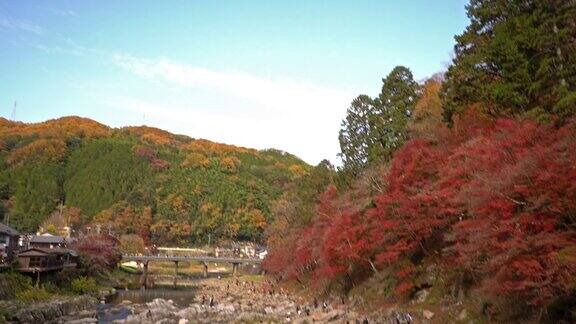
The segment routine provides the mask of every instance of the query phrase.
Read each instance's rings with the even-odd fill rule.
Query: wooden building
[[[59,270],[70,267],[75,268],[78,260],[78,256],[76,252],[68,249],[54,248],[37,248],[33,247],[22,251],[18,253],[17,258],[20,265],[19,271],[24,272],[43,272]]]
[[[67,248],[67,246],[71,243],[71,239],[60,236],[58,236],[47,234],[41,235],[33,235],[29,237],[28,242],[28,247],[31,248],[59,249]]]
[[[18,243],[20,235],[17,231],[4,224],[0,223],[0,265],[7,265],[11,263],[14,258],[15,253],[18,247]]]

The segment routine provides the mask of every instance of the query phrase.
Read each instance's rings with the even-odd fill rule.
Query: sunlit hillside
[[[140,233],[154,240],[178,243],[203,242],[210,238],[259,239],[271,218],[271,203],[290,183],[304,175],[310,170],[310,166],[291,154],[271,149],[262,151],[196,139],[145,126],[114,129],[89,119],[77,117],[66,117],[40,123],[28,124],[0,119],[0,134],[1,160],[0,182],[2,205],[1,217],[20,231],[34,232],[42,225],[51,225],[45,220],[61,206],[72,216],[70,222],[77,231],[91,223],[109,225],[115,233]]]

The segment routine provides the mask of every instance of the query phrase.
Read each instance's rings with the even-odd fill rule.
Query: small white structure
[[[256,251],[255,247],[251,244],[246,244],[241,248],[241,252],[243,255],[244,256],[251,258],[255,257],[256,255]]]

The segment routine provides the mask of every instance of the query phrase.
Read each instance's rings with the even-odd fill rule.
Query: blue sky
[[[336,155],[339,150],[337,136],[341,121],[351,100],[361,92],[376,97],[381,85],[381,79],[396,65],[409,66],[418,80],[444,70],[450,61],[455,34],[461,33],[468,22],[465,12],[466,0],[344,1],[293,0],[289,1],[216,0],[162,1],[16,1],[0,0],[0,116],[11,118],[13,102],[18,101],[16,120],[35,122],[68,115],[89,117],[114,127],[145,124],[194,137],[261,149],[272,147],[294,153],[313,165],[325,158],[337,163]]]

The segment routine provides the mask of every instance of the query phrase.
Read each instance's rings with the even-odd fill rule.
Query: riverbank
[[[135,302],[131,300],[123,300],[101,312],[99,316],[108,320],[114,318],[113,323],[156,323],[160,321],[164,323],[219,323],[242,322],[285,322],[306,323],[315,322],[324,323],[328,322],[375,323],[398,319],[398,323],[407,323],[414,320],[410,314],[402,314],[394,312],[375,314],[357,311],[344,301],[307,299],[290,294],[267,281],[261,276],[243,276],[238,278],[222,278],[198,279],[195,283],[193,293],[189,300],[157,298],[147,302]],[[117,314],[129,314],[124,318],[118,318]]]
[[[14,302],[0,302],[0,307],[5,318],[0,319],[0,322],[5,321],[19,323],[62,323],[72,321],[78,318],[92,318],[96,317],[97,298],[87,295],[81,296],[61,296],[50,301],[36,303],[24,306]]]
[[[119,291],[115,296],[110,296],[105,303],[96,301],[86,296],[82,297],[86,302],[83,307],[69,307],[64,304],[56,302],[35,305],[13,319],[34,322],[67,323],[203,323],[266,322],[325,323],[329,322],[342,323],[348,322],[353,323],[379,323],[392,321],[396,323],[420,322],[416,316],[391,310],[378,313],[358,309],[346,300],[327,300],[311,299],[288,293],[262,276],[246,276],[237,277],[196,279],[191,287],[174,289],[167,288]]]

